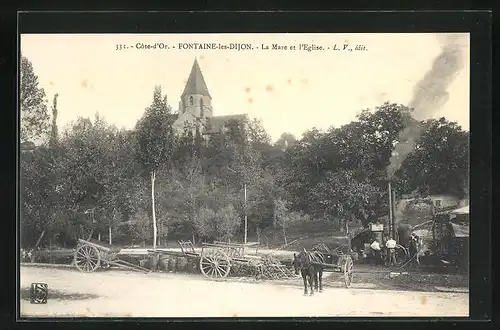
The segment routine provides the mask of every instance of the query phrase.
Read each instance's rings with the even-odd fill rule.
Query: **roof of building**
[[[455,237],[466,238],[468,238],[470,234],[470,227],[471,226],[467,225],[458,224],[451,222],[451,227],[453,231],[452,235]]]
[[[223,126],[229,121],[232,120],[242,121],[246,119],[246,115],[244,114],[239,114],[235,115],[229,115],[219,116],[209,117],[207,120],[207,126],[204,133],[206,134],[210,134],[217,133],[221,131]]]
[[[192,94],[199,94],[205,96],[211,97],[206,84],[202,73],[198,63],[196,58],[195,59],[187,82],[184,90],[181,96]]]
[[[450,213],[457,214],[469,214],[469,207],[468,205],[454,210]]]

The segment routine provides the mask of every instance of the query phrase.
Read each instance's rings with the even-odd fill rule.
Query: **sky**
[[[58,127],[62,129],[80,116],[93,118],[96,112],[112,125],[132,129],[152,100],[154,85],[160,85],[174,111],[178,109],[179,99],[189,75],[194,59],[197,58],[211,96],[214,115],[243,114],[260,119],[274,141],[284,132],[289,132],[298,137],[313,127],[324,130],[332,126],[339,127],[354,120],[361,110],[378,106],[387,101],[408,105],[415,87],[430,69],[441,51],[443,34],[329,34],[322,34],[108,34],[34,34],[21,36],[21,53],[30,60],[51,105],[54,94],[58,93]],[[454,78],[448,89],[449,99],[444,105],[426,116],[435,118],[442,117],[458,122],[464,129],[469,130],[469,36],[465,33],[460,40],[463,52],[463,67]],[[252,44],[253,50],[179,49],[179,43]],[[298,44],[322,46],[324,50],[298,51]],[[262,45],[287,45],[287,50],[265,50]],[[138,49],[136,45],[157,43],[156,49]],[[356,45],[364,45],[364,50],[356,50]],[[159,45],[167,45],[168,49],[159,49]],[[334,44],[339,50],[333,50]]]

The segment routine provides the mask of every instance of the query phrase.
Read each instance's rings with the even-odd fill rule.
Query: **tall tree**
[[[175,150],[176,142],[176,138],[174,130],[172,126],[174,121],[172,114],[171,107],[168,105],[166,96],[162,97],[161,87],[156,85],[153,95],[153,102],[145,111],[144,115],[138,122],[136,126],[136,131],[138,142],[138,155],[140,160],[150,177],[151,187],[151,209],[153,221],[153,249],[156,249],[157,239],[157,231],[155,205],[155,184],[156,174],[160,167],[170,168],[173,154]]]
[[[125,175],[130,159],[123,160],[121,154],[125,152],[129,158],[132,154],[131,150],[123,151],[128,145],[119,139],[118,131],[114,126],[108,125],[97,113],[93,122],[86,118],[79,118],[72,127],[64,132],[58,145],[59,155],[57,161],[60,173],[58,183],[61,199],[61,203],[68,217],[73,218],[80,216],[86,211],[91,209],[96,224],[87,224],[93,228],[97,225],[98,233],[110,232],[113,226],[113,220],[117,217],[118,201],[126,201],[125,194],[128,190],[127,182],[129,178]]]
[[[32,142],[41,138],[48,132],[50,122],[50,118],[47,107],[47,102],[45,92],[43,88],[39,86],[38,77],[35,73],[32,63],[25,57],[21,55],[20,72],[20,98],[19,102],[21,115],[21,129],[20,136],[21,144],[30,141]]]
[[[469,166],[469,133],[465,131],[456,123],[448,121],[444,118],[438,119],[431,119],[422,123],[423,129],[421,139],[415,144],[415,149],[406,159],[398,176],[397,176],[401,183],[401,190],[408,192],[415,190],[419,191],[422,195],[437,194],[450,194],[460,198],[467,196],[468,192]]]
[[[249,143],[254,149],[264,151],[271,146],[271,138],[269,134],[268,134],[263,126],[262,121],[256,118],[250,120],[246,120],[245,126],[246,136]]]
[[[47,147],[42,145],[34,148],[33,150],[22,150],[20,157],[20,210],[21,232],[21,245],[25,247],[29,246],[33,247],[38,237],[43,235],[50,240],[53,235],[54,206],[57,202],[54,189],[54,183],[57,172],[50,151]]]
[[[329,152],[337,153],[337,150],[327,150],[325,147],[325,138],[323,133],[316,128],[312,128],[303,134],[302,139],[294,144],[286,150],[285,157],[285,171],[283,180],[286,188],[290,196],[293,209],[308,212],[308,191],[314,187],[321,178],[322,170],[326,164],[325,160],[325,156]]]
[[[205,178],[202,172],[201,163],[197,157],[187,159],[181,168],[174,168],[169,174],[163,175],[157,182],[157,188],[159,199],[158,208],[162,215],[160,219],[163,223],[165,229],[173,229],[179,231],[189,230],[193,237],[193,243],[195,240],[196,220],[199,215],[200,208],[204,205],[203,201],[208,189]]]
[[[309,196],[310,210],[315,216],[335,220],[341,220],[341,224],[345,221],[349,221],[354,218],[361,220],[363,224],[366,224],[375,218],[378,212],[384,203],[382,191],[370,183],[369,180],[357,178],[355,171],[327,172],[324,177],[310,192]]]

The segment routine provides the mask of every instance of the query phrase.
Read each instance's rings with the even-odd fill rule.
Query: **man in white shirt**
[[[388,251],[388,266],[396,265],[396,261],[395,250],[397,244],[395,240],[391,237],[390,236],[388,241],[387,239],[386,246],[386,247]]]
[[[374,240],[371,244],[370,246],[378,264],[381,258],[381,248],[379,242],[376,240]]]
[[[373,250],[378,251],[382,250],[381,249],[379,242],[376,240],[374,240],[371,244],[370,246]]]

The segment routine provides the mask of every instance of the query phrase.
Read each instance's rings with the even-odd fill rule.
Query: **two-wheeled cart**
[[[313,264],[317,266],[321,266],[324,272],[330,272],[341,273],[344,284],[346,288],[350,287],[352,283],[354,272],[354,263],[350,253],[348,252],[346,253],[342,251],[342,246],[332,251],[324,244],[317,244],[313,249],[320,252],[325,258],[325,263],[313,262]]]
[[[118,256],[120,249],[101,241],[92,239],[87,240],[79,239],[77,247],[74,253],[74,264],[77,269],[83,272],[93,272],[99,269],[107,269],[114,267],[146,273],[150,273],[150,270],[123,260],[119,260]]]

